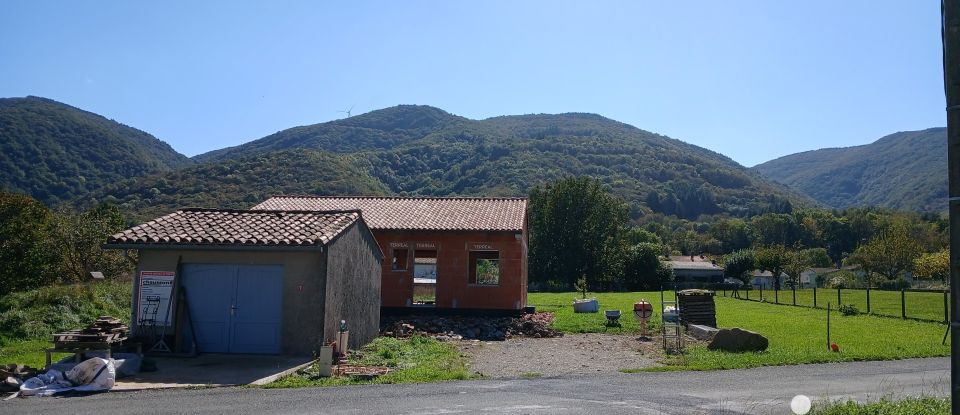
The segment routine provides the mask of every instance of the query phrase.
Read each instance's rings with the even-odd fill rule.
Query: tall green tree
[[[119,250],[105,250],[101,248],[109,235],[123,230],[125,222],[121,213],[115,206],[104,204],[80,213],[65,211],[58,212],[51,224],[51,244],[59,255],[60,279],[67,282],[77,282],[90,279],[90,271],[101,271],[108,277],[117,277],[131,272],[131,263],[123,257]]]
[[[755,264],[757,268],[762,271],[769,271],[773,276],[776,290],[781,288],[781,277],[789,261],[789,256],[786,248],[782,245],[772,245],[770,246],[757,248],[754,250],[755,254]]]
[[[639,243],[628,248],[625,255],[622,275],[624,287],[632,291],[641,291],[660,290],[663,283],[668,282],[671,271],[668,265],[663,264],[659,257],[664,247],[651,243]]]
[[[56,253],[51,249],[47,232],[52,216],[51,212],[41,203],[26,195],[4,192],[0,192],[0,295],[15,291],[33,288],[52,282],[56,277]]]
[[[948,282],[950,270],[949,265],[950,260],[949,249],[945,249],[932,253],[925,253],[914,260],[914,274],[917,278],[926,279],[937,280],[944,283]]]
[[[849,259],[850,263],[860,265],[868,275],[876,273],[888,280],[895,280],[903,276],[906,271],[912,270],[915,261],[922,253],[920,244],[910,236],[909,225],[903,221],[895,221],[882,229],[873,239],[858,248]]]
[[[585,176],[565,179],[532,189],[529,200],[530,264],[531,281],[552,282],[565,287],[573,287],[578,278],[584,275],[591,286],[606,289],[622,269],[623,234],[629,219],[628,208],[624,202],[607,191],[599,181]]]
[[[724,258],[724,277],[738,279],[744,284],[749,284],[751,272],[756,269],[755,262],[754,251],[747,249],[735,251]]]

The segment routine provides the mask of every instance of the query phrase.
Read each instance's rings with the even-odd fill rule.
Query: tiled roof
[[[406,197],[333,197],[311,196],[274,196],[252,208],[251,210],[272,209],[321,210],[335,210],[360,209],[370,229],[417,230],[436,230],[519,231],[523,229],[526,212],[527,200],[520,198],[428,198]]]
[[[128,229],[108,238],[108,245],[142,244],[147,245],[237,245],[260,246],[314,246],[325,245],[359,219],[361,214],[357,211],[322,212],[314,211],[259,211],[200,209],[184,209]]]

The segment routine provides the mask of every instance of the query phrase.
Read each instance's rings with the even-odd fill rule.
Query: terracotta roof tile
[[[133,227],[108,238],[108,244],[193,245],[243,245],[266,246],[314,246],[325,245],[355,222],[361,220],[359,211],[346,211],[328,212],[283,210],[257,211],[203,209],[184,209]]]
[[[275,196],[255,206],[250,210],[279,209],[312,210],[345,210],[359,209],[370,229],[418,230],[439,230],[520,231],[524,228],[527,200],[520,198],[446,198],[392,197],[338,197],[316,196]]]

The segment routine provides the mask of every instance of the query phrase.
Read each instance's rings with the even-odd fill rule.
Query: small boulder
[[[763,351],[768,348],[769,342],[767,338],[758,333],[738,328],[720,329],[714,336],[707,348],[711,350],[718,350],[732,352]]]

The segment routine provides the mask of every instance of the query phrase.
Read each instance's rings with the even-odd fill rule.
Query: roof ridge
[[[230,213],[300,213],[323,214],[355,213],[362,214],[361,209],[345,209],[323,210],[283,209],[231,209],[209,208],[184,208],[170,214],[173,214],[179,212],[207,212]]]
[[[267,198],[303,198],[326,199],[382,199],[405,200],[510,200],[525,201],[529,199],[525,197],[502,197],[496,196],[492,197],[470,196],[448,196],[444,197],[438,196],[340,196],[318,195],[296,194],[289,194],[285,195],[272,195]]]

